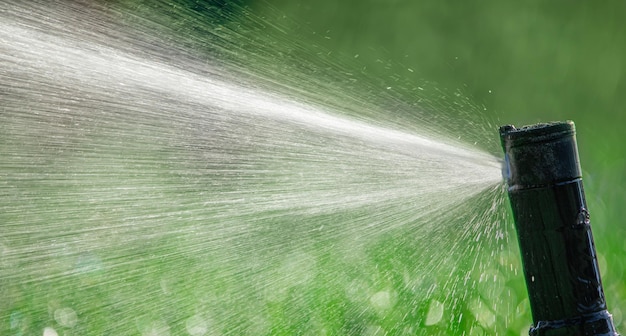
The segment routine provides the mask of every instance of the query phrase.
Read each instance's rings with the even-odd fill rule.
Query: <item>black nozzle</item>
[[[500,127],[500,135],[505,154],[505,170],[509,197],[515,222],[534,324],[530,330],[529,335],[618,335],[606,306],[583,188],[581,172],[573,122],[568,121],[528,126],[518,129],[511,125]]]

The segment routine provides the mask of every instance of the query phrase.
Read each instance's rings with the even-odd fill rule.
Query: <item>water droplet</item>
[[[577,214],[576,223],[577,226],[586,226],[590,225],[590,217],[589,213],[586,208],[581,208]]]
[[[444,308],[444,304],[440,302],[437,300],[432,300],[430,304],[428,312],[424,324],[427,326],[436,324],[440,322],[443,316]]]
[[[476,319],[480,326],[484,327],[489,328],[495,324],[496,320],[496,316],[492,310],[488,306],[486,303],[479,299],[471,302],[469,305],[470,310]]]
[[[202,316],[198,315],[194,315],[187,319],[185,323],[185,326],[188,333],[193,336],[201,336],[206,334],[208,330],[208,324]]]
[[[54,329],[51,327],[45,327],[43,331],[43,336],[58,336],[58,334],[55,329]]]
[[[381,291],[376,293],[370,298],[370,302],[373,307],[380,309],[387,309],[391,307],[392,303],[391,296],[389,292],[387,291]]]
[[[141,319],[138,323],[138,328],[142,336],[170,336],[170,329],[168,324],[161,320],[155,320],[151,321],[147,319]]]
[[[56,322],[60,325],[64,327],[71,328],[75,326],[78,320],[76,312],[70,308],[66,307],[55,310],[54,314],[54,318]]]

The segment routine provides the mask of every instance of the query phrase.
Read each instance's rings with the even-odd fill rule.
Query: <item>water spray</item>
[[[505,154],[504,176],[508,184],[508,192],[516,227],[534,325],[529,330],[529,335],[618,335],[606,305],[581,177],[581,172],[573,122],[568,121],[528,126],[517,129],[511,125],[502,126],[499,131]]]

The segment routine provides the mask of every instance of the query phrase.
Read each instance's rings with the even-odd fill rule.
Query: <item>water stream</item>
[[[497,317],[488,300],[507,306],[498,296],[506,291],[498,266],[514,267],[506,256],[498,262],[481,261],[489,251],[502,250],[507,236],[502,224],[500,163],[496,157],[451,135],[431,132],[437,125],[414,125],[407,131],[370,117],[384,112],[370,105],[367,119],[325,103],[290,95],[248,78],[243,80],[218,62],[208,62],[180,50],[146,44],[116,23],[115,8],[77,3],[40,6],[15,3],[0,10],[0,265],[1,286],[0,333],[10,335],[123,335],[404,334],[447,332],[473,325],[492,328]],[[489,280],[488,290],[476,284]]]

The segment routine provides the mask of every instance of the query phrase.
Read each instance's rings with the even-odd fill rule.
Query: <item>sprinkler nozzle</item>
[[[505,155],[505,176],[520,249],[533,320],[529,334],[550,336],[561,335],[618,335],[606,306],[583,187],[574,125],[571,121],[526,126],[518,129],[511,125],[502,126],[499,131]]]

